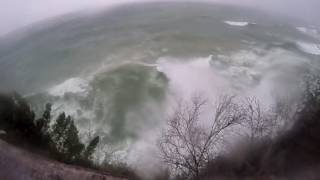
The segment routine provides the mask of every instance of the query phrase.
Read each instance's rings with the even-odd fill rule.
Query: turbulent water
[[[25,95],[39,112],[44,109],[44,103],[52,102],[55,115],[63,110],[74,117],[79,128],[84,141],[96,134],[103,137],[102,142],[109,147],[115,147],[117,153],[132,162],[152,151],[154,139],[174,101],[180,98],[188,98],[197,92],[213,99],[222,94],[229,93],[241,96],[255,96],[267,105],[274,103],[276,97],[298,98],[300,91],[300,83],[304,74],[310,71],[318,71],[320,62],[320,30],[315,27],[284,18],[276,18],[269,15],[245,9],[211,4],[183,3],[156,3],[140,5],[129,5],[106,11],[72,14],[52,19],[44,23],[40,23],[8,35],[0,40],[0,90],[15,90]]]

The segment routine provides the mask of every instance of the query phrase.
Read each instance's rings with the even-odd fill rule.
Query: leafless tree
[[[259,101],[255,98],[246,98],[243,105],[241,110],[242,112],[245,116],[244,121],[241,123],[248,128],[249,132],[249,137],[251,142],[258,140],[262,138],[269,137],[273,134],[276,128],[277,124],[275,114],[271,112],[271,110],[261,107],[261,105]]]
[[[190,178],[197,178],[200,172],[214,156],[217,148],[225,130],[240,122],[244,117],[244,115],[237,104],[233,102],[234,97],[230,96],[224,96],[220,98],[212,114],[209,125],[201,122],[200,114],[204,107],[208,102],[204,99],[196,95],[192,100],[190,104],[186,103],[179,103],[178,107],[168,121],[168,129],[164,130],[161,137],[158,142],[158,145],[161,152],[161,156],[164,162],[172,166],[178,174],[182,174]]]

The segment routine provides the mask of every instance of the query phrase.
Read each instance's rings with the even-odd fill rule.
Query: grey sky
[[[0,35],[1,35],[37,21],[69,12],[100,7],[111,7],[115,5],[130,2],[136,2],[155,1],[153,0],[2,0],[0,8]],[[320,12],[318,9],[320,6],[320,0],[201,0],[204,1],[226,3],[248,6],[266,10],[303,19],[309,21],[309,23],[320,24],[317,20],[320,18]],[[184,0],[177,0],[182,1]]]

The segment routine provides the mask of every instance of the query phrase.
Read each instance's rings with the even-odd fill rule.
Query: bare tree
[[[268,109],[266,109],[262,108],[260,102],[255,98],[246,98],[243,105],[242,106],[242,112],[245,116],[245,120],[241,123],[248,128],[250,141],[251,142],[267,137],[271,136],[277,127],[276,126],[277,124],[275,115]]]
[[[175,168],[175,172],[186,176],[190,178],[197,178],[200,172],[214,156],[220,141],[225,130],[236,124],[244,118],[244,114],[240,110],[239,106],[233,102],[234,97],[230,96],[224,96],[220,98],[214,111],[213,116],[210,120],[209,126],[204,123],[201,124],[201,119],[200,117],[201,111],[207,103],[206,99],[197,96],[192,99],[191,104],[180,103],[178,107],[168,121],[168,128],[162,133],[162,137],[159,139],[158,144],[164,162]]]
[[[275,137],[279,136],[284,133],[285,133],[290,129],[291,129],[294,124],[298,118],[299,116],[298,112],[299,108],[300,105],[301,107],[301,101],[297,99],[302,97],[295,98],[283,97],[278,97],[273,105],[271,109],[271,113],[273,114],[274,123],[275,127],[273,128],[273,132],[272,136]]]

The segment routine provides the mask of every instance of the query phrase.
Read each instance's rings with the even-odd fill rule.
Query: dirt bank
[[[0,179],[3,180],[126,180],[126,178],[122,178],[114,177],[106,173],[102,173],[92,170],[70,165],[65,164],[52,160],[43,157],[20,149],[1,140],[0,141]]]

